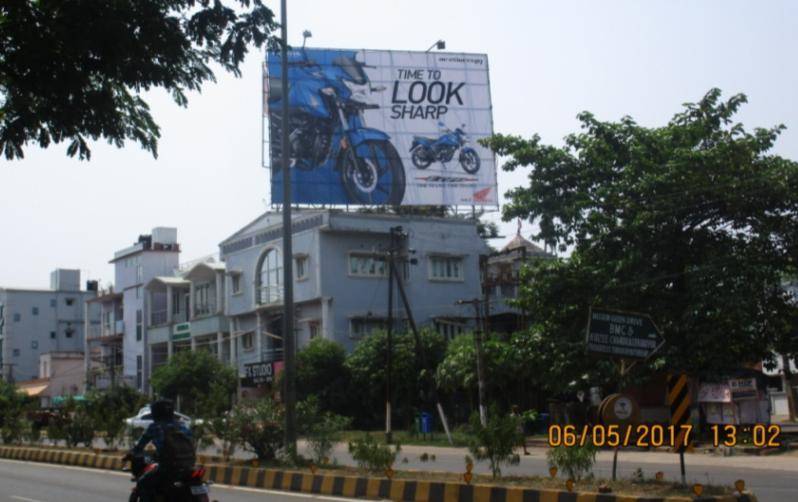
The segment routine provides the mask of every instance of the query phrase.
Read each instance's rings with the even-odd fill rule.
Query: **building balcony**
[[[257,302],[259,306],[274,305],[278,305],[283,303],[283,289],[282,285],[274,285],[272,286],[263,286],[258,289],[258,297]]]
[[[215,301],[211,301],[206,303],[194,305],[194,317],[199,317],[206,316],[217,313],[217,305]]]
[[[121,319],[112,323],[97,325],[90,325],[87,334],[87,338],[92,339],[106,338],[124,335],[124,323]]]

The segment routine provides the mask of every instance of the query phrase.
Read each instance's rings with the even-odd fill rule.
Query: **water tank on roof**
[[[157,227],[152,230],[152,240],[154,243],[167,244],[177,244],[177,229],[173,227]]]

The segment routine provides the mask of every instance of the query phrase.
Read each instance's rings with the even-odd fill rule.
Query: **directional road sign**
[[[658,351],[664,341],[655,325],[649,316],[645,314],[622,312],[596,308],[591,308],[589,312],[589,319],[587,329],[587,351],[627,359],[646,359]]]

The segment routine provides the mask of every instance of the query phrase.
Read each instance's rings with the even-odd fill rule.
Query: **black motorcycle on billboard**
[[[411,148],[411,158],[414,165],[419,169],[425,169],[435,162],[447,163],[451,161],[459,149],[458,161],[465,172],[469,174],[476,174],[480,167],[480,157],[472,147],[468,146],[468,137],[464,130],[465,124],[453,130],[449,129],[440,121],[438,125],[442,131],[441,135],[437,137],[430,137],[414,136]]]

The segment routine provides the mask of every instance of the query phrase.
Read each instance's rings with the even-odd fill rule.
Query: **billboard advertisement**
[[[482,54],[300,48],[289,51],[287,92],[281,86],[282,67],[279,53],[268,53],[264,79],[271,173],[271,199],[273,203],[282,203],[282,180],[281,141],[283,100],[288,99],[289,114],[290,167],[293,203],[351,205],[469,205],[494,206],[498,204],[495,158],[490,150],[479,145],[478,140],[492,134],[492,115],[487,56]]]

